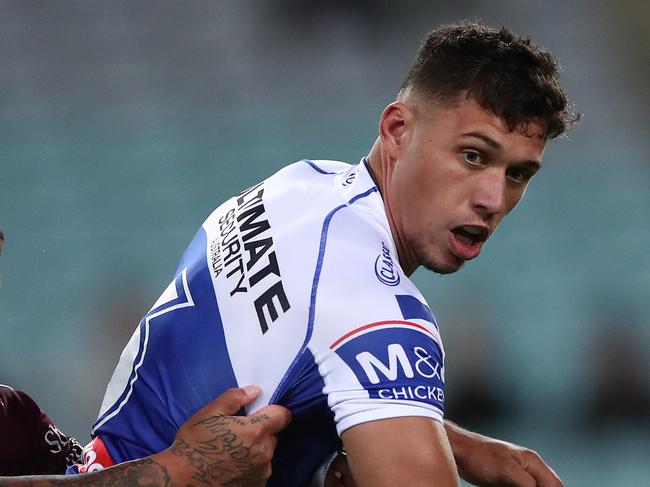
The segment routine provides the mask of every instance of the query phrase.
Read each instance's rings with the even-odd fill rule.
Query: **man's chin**
[[[426,246],[413,246],[417,249],[415,255],[420,265],[433,272],[444,275],[456,272],[462,268],[465,262],[465,261],[446,249],[436,249],[431,248],[429,252],[425,251]]]
[[[441,263],[433,261],[427,261],[422,264],[425,268],[431,271],[442,275],[455,273],[463,267],[465,262],[461,261],[452,263],[450,262]]]

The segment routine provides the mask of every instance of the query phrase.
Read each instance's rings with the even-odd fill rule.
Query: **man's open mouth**
[[[489,231],[487,227],[472,225],[463,225],[454,228],[451,230],[455,237],[463,243],[469,245],[476,243],[482,243],[486,241],[489,236]]]
[[[452,253],[458,258],[464,260],[470,260],[476,258],[479,254],[481,250],[482,244],[486,241],[490,234],[489,230],[486,226],[470,225],[462,225],[452,229],[451,234],[449,239]]]

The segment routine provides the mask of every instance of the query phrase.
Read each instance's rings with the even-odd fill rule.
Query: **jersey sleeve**
[[[423,416],[442,422],[444,406],[444,352],[436,321],[421,295],[400,268],[393,243],[387,231],[346,207],[332,218],[325,243],[315,300],[313,334],[309,346],[324,381],[328,404],[333,413],[339,435],[352,426],[369,421],[408,416]]]

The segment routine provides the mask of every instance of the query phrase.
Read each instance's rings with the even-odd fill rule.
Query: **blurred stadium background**
[[[546,149],[545,168],[535,179],[523,203],[488,244],[481,259],[454,276],[444,278],[419,271],[415,278],[441,323],[447,349],[448,415],[467,426],[537,449],[571,487],[650,485],[650,167],[648,134],[650,3],[639,0],[592,0],[531,2],[318,0],[44,2],[13,0],[0,2],[0,223],[7,241],[0,262],[0,381],[30,392],[63,429],[85,442],[119,353],[142,315],[169,282],[179,257],[203,219],[223,199],[293,161],[306,157],[359,161],[374,140],[379,114],[395,93],[424,33],[441,23],[474,17],[527,34],[558,56],[569,95],[585,119],[578,128]]]

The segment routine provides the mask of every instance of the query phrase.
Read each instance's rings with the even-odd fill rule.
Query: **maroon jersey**
[[[28,394],[0,384],[0,475],[61,474],[65,473],[67,466],[80,461],[81,448],[77,441],[64,435],[54,424],[50,418],[44,413]]]

